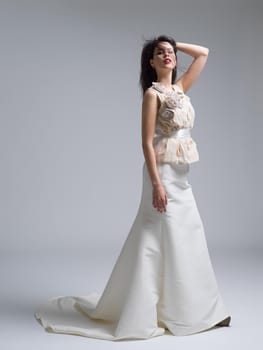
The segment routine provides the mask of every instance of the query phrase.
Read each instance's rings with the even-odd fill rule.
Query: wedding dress
[[[166,191],[168,200],[166,212],[160,213],[152,205],[152,186],[145,161],[142,168],[143,184],[140,205],[132,226],[102,294],[91,293],[84,296],[62,296],[52,298],[35,313],[35,317],[48,332],[71,334],[108,340],[145,339],[162,335],[168,330],[172,335],[181,336],[197,333],[218,326],[229,326],[231,318],[221,296],[209,254],[203,225],[188,178],[190,164],[199,160],[199,156],[195,141],[191,137],[190,131],[194,123],[195,113],[189,97],[183,93],[175,83],[171,90],[154,81],[151,88],[155,91],[160,102],[153,145],[155,150],[159,174]]]

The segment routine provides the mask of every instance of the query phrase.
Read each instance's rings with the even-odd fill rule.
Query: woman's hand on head
[[[164,188],[162,184],[158,184],[153,186],[153,194],[152,201],[153,207],[157,209],[157,211],[161,212],[166,212],[167,200],[167,195]]]

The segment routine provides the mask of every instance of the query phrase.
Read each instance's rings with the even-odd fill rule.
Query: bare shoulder
[[[144,94],[143,98],[147,100],[152,100],[157,99],[157,95],[155,91],[150,86],[144,93]]]
[[[158,108],[159,104],[158,94],[150,87],[144,92],[143,99],[143,105],[146,106],[150,106],[156,108]]]
[[[154,90],[152,88],[148,88],[144,93],[143,97],[142,106],[142,114],[143,120],[155,120],[158,108],[158,97]]]

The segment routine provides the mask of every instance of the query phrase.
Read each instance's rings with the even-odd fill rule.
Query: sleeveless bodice
[[[190,131],[194,127],[195,112],[190,100],[189,96],[185,95],[181,89],[174,83],[172,91],[158,82],[153,82],[151,87],[157,94],[160,102],[160,106],[157,113],[155,132],[153,143],[157,161],[159,163],[191,163],[199,160],[199,155],[195,141],[192,139]]]

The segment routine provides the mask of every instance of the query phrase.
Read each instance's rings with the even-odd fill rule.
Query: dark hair
[[[151,58],[152,60],[155,47],[157,47],[159,43],[165,41],[165,42],[169,42],[172,46],[176,55],[177,50],[175,40],[171,37],[164,35],[162,35],[146,41],[143,47],[141,55],[141,64],[140,83],[143,93],[153,84],[151,83],[157,80],[156,70],[155,72],[154,68],[150,65],[150,60]],[[177,74],[177,67],[174,68],[172,75],[172,84],[175,82]]]

